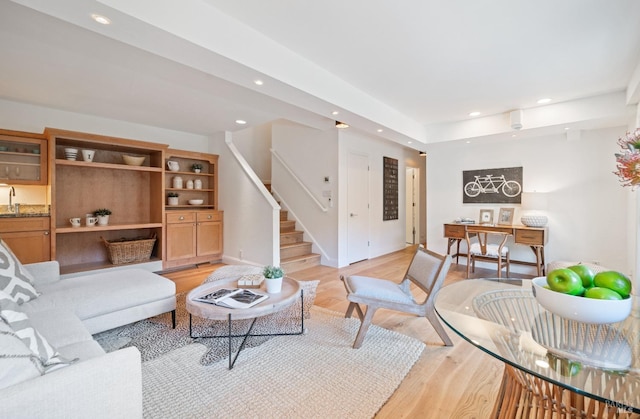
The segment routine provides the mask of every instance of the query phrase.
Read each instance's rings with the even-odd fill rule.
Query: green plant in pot
[[[263,271],[263,275],[265,278],[265,282],[267,293],[271,294],[275,294],[281,292],[282,286],[282,281],[285,273],[281,267],[269,265],[264,267]]]
[[[98,218],[98,225],[108,225],[109,221],[109,217],[112,213],[112,211],[106,208],[101,208],[94,211],[94,215]]]
[[[178,200],[179,194],[175,192],[170,192],[167,194],[168,200],[168,205],[174,206],[172,205],[178,205]]]
[[[196,163],[195,162],[192,166],[193,171],[196,173],[200,173],[203,168],[202,164]]]

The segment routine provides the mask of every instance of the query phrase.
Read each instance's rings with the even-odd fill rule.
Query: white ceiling
[[[320,2],[293,0],[100,0],[18,0],[0,3],[0,98],[201,134],[241,129],[234,121],[243,118],[250,127],[283,118],[327,130],[337,118],[357,128],[403,143],[414,139],[414,147],[425,142],[507,132],[508,126],[458,135],[444,134],[443,127],[466,123],[470,111],[480,111],[486,122],[502,122],[510,110],[525,109],[525,132],[528,109],[538,128],[572,122],[556,118],[551,122],[542,121],[535,113],[538,98],[552,97],[552,105],[581,103],[592,98],[623,92],[637,93],[640,52],[640,3],[636,0],[540,0],[533,2],[506,0],[407,0],[400,2],[373,0],[324,0]],[[610,103],[607,118],[594,118],[609,124],[624,121],[630,104],[638,103],[633,96],[619,105],[625,115],[612,115]],[[113,20],[110,26],[99,25],[90,19],[91,13],[101,13]],[[257,77],[265,81],[262,87],[252,83]]]

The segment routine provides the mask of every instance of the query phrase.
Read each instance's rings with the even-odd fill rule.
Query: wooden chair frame
[[[405,294],[411,296],[412,303],[404,303],[359,295],[352,290],[344,276],[340,276],[347,291],[347,298],[350,302],[344,317],[349,318],[355,310],[361,321],[359,330],[353,345],[356,349],[361,346],[376,311],[380,308],[394,310],[427,318],[446,346],[454,345],[436,316],[434,304],[436,295],[443,283],[451,264],[451,255],[441,255],[426,249],[421,244],[414,255],[401,283],[397,284]],[[424,301],[418,303],[411,293],[410,288],[412,283],[426,294]],[[360,304],[367,305],[366,312],[361,309]],[[423,269],[424,265],[430,265],[430,270]],[[387,282],[394,284],[391,280]]]
[[[498,231],[494,229],[485,229],[480,226],[467,226],[465,234],[465,238],[467,245],[467,278],[469,278],[471,272],[475,272],[475,262],[478,260],[497,263],[497,277],[501,278],[503,267],[506,267],[506,273],[507,279],[510,275],[510,252],[508,248],[503,258],[503,250],[508,239],[513,234],[509,231]],[[487,249],[490,244],[488,239],[492,236],[499,236],[499,240],[497,253],[497,257],[487,255]],[[471,249],[472,242],[471,237],[476,237],[481,250],[482,255],[472,254]]]

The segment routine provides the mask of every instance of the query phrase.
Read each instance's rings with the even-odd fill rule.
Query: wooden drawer
[[[445,224],[444,227],[444,237],[451,238],[455,238],[464,239],[465,237],[465,225],[459,225]]]
[[[168,224],[187,223],[192,223],[196,222],[196,212],[190,211],[186,212],[168,212],[166,215],[166,220]]]
[[[200,211],[202,212],[197,212],[197,216],[196,217],[198,222],[213,221],[221,221],[222,219],[222,212],[218,211]]]
[[[516,229],[514,239],[515,243],[531,245],[544,245],[546,241],[546,231],[543,229]]]
[[[16,217],[14,218],[0,218],[0,232],[21,232],[49,230],[50,224],[50,217]]]

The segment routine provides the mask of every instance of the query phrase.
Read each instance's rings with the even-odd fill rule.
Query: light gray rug
[[[303,335],[275,337],[256,347],[244,349],[232,370],[228,370],[227,359],[205,366],[199,362],[208,349],[199,343],[189,344],[143,363],[143,380],[144,414],[146,418],[372,418],[393,393],[426,347],[423,343],[415,339],[372,325],[361,349],[351,349],[359,324],[357,319],[347,319],[341,314],[314,306],[311,310],[311,318],[306,322],[307,333]]]

